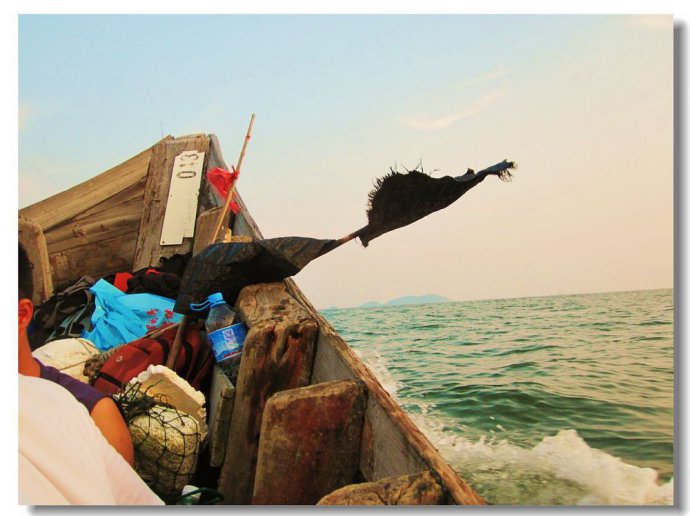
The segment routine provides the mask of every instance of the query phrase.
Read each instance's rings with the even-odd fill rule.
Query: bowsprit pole
[[[208,242],[202,248],[214,243],[217,239],[224,220],[230,206],[231,202],[244,158],[248,142],[249,142],[255,118],[255,113],[252,113],[249,126],[235,170],[237,175],[231,186],[220,213],[217,219],[215,227]],[[183,315],[182,319],[179,324],[166,364],[169,369],[173,369],[181,348],[189,320],[188,315]]]

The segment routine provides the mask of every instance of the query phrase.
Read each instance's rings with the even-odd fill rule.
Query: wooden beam
[[[56,288],[66,287],[87,273],[96,279],[112,273],[131,270],[136,241],[128,234],[123,234],[100,242],[95,246],[83,246],[52,254],[49,257],[53,274],[53,281]]]
[[[144,193],[143,206],[133,265],[133,270],[158,265],[161,257],[168,257],[178,253],[183,254],[192,250],[192,238],[185,238],[181,245],[161,246],[160,239],[171,180],[171,174],[175,158],[181,152],[194,150],[200,152],[207,153],[209,141],[203,134],[189,138],[160,141],[153,149]]]
[[[211,386],[208,403],[209,409],[209,445],[210,465],[213,467],[218,467],[222,465],[224,461],[228,434],[234,401],[235,392],[235,388],[221,368],[216,365],[213,370]]]
[[[316,338],[318,327],[301,306],[289,297],[281,283],[248,286],[240,292],[236,305],[236,311],[249,327],[244,346],[237,383],[233,411],[226,449],[226,459],[221,470],[218,487],[229,504],[247,504],[251,502],[263,410],[266,402],[274,393],[307,385],[310,377]]]
[[[93,215],[88,218],[68,223],[57,228],[53,228],[46,237],[49,253],[55,253],[65,251],[85,245],[94,244],[118,236],[129,235],[132,240],[136,240],[141,214],[141,201],[134,200]]]
[[[222,208],[224,200],[217,191],[208,181],[204,181],[200,190],[199,201],[200,210],[205,211],[214,208]],[[217,167],[227,171],[230,170],[224,160],[221,147],[215,134],[209,134],[209,151],[206,168],[207,171]]]
[[[236,302],[237,315],[251,328],[266,323],[275,323],[288,324],[312,320],[312,315],[290,295],[283,282],[252,284],[241,290]]]
[[[239,213],[235,215],[234,221],[232,229],[233,235],[251,235],[256,239],[262,239],[264,238],[258,226],[247,209],[245,204],[238,191],[236,191],[235,199],[240,209]]]
[[[87,219],[96,214],[102,213],[109,210],[137,202],[139,203],[140,209],[143,202],[144,188],[147,178],[143,176],[140,181],[89,209],[81,213],[74,217],[73,221],[77,221]]]
[[[24,248],[33,267],[32,273],[33,287],[33,291],[32,301],[35,306],[39,305],[49,298],[53,293],[53,285],[48,252],[46,241],[42,230],[39,224],[24,217],[19,217],[18,224],[18,241]]]
[[[193,247],[193,256],[195,256],[205,248],[213,243],[219,242],[229,242],[231,237],[230,231],[226,224],[223,225],[220,236],[216,242],[211,241],[217,221],[218,216],[223,208],[214,208],[199,215],[197,219]]]
[[[354,482],[357,475],[361,432],[365,401],[365,391],[358,381],[335,381],[281,392],[274,395],[267,403],[264,411],[252,503],[259,505],[300,505],[315,504],[324,496],[334,490]]]
[[[126,189],[138,183],[147,173],[152,152],[151,147],[117,166],[89,180],[39,202],[19,210],[19,215],[35,221],[41,226],[44,232],[61,223],[68,220]]]

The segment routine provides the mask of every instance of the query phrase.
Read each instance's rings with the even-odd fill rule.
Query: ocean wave
[[[446,424],[427,410],[410,416],[449,462],[477,492],[486,498],[489,503],[501,505],[673,505],[674,479],[660,484],[658,472],[651,468],[640,467],[626,463],[619,458],[590,446],[572,429],[562,429],[555,435],[545,437],[533,448],[520,447],[496,435],[473,440],[446,430]]]
[[[552,435],[543,437],[533,448],[520,446],[502,437],[505,429],[497,422],[495,432],[468,438],[457,432],[457,423],[437,413],[436,408],[444,404],[422,400],[418,397],[413,400],[399,399],[398,393],[404,386],[391,372],[386,358],[374,350],[363,352],[357,350],[359,354],[392,397],[403,405],[412,419],[439,451],[467,482],[491,504],[504,505],[673,505],[673,480],[660,484],[658,472],[653,469],[632,465],[604,451],[592,447],[573,429],[563,429]],[[472,429],[464,428],[467,434],[472,436]]]

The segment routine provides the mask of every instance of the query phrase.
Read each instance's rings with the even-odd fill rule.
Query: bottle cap
[[[212,305],[224,302],[224,301],[222,293],[218,292],[219,293],[213,293],[208,296],[208,300]]]

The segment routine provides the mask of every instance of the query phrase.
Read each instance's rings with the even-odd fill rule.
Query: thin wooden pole
[[[188,315],[183,315],[183,316],[178,326],[177,331],[166,362],[166,367],[170,369],[174,370],[174,366],[182,346],[182,342],[185,336],[189,320]]]
[[[243,144],[236,168],[237,176],[230,189],[224,203],[223,208],[217,219],[214,231],[212,232],[210,240],[207,245],[214,243],[217,239],[226,216],[234,193],[236,183],[239,178],[239,174],[245,155],[248,142],[251,138],[251,134],[255,117],[254,112],[251,116],[249,127]],[[166,367],[170,369],[174,369],[174,365],[179,354],[189,321],[189,317],[184,314],[179,324],[177,331],[166,362]],[[202,249],[207,246],[201,246]]]
[[[238,175],[236,180],[232,185],[223,206],[223,208],[217,219],[214,231],[212,233],[212,237],[209,245],[215,242],[219,234],[224,220],[229,208],[234,192],[236,183],[240,173],[248,143],[251,137],[251,134],[255,117],[254,112],[251,116],[249,127],[245,138],[237,164],[236,169],[235,169]]]

